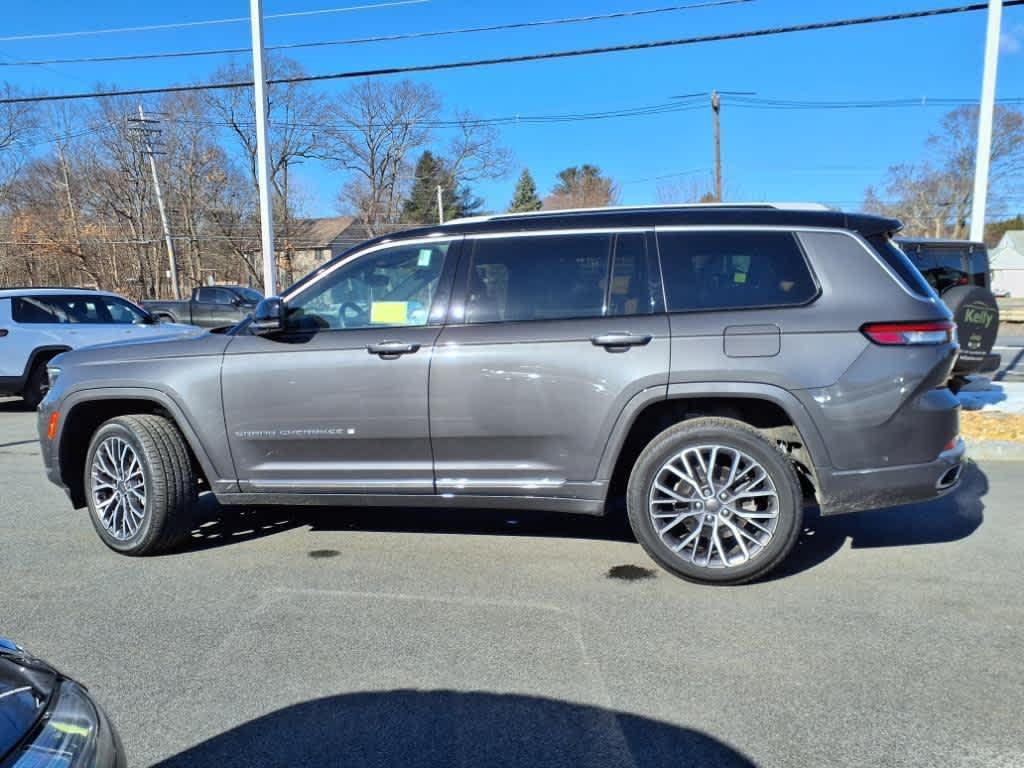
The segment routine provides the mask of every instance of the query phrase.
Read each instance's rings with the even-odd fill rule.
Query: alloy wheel
[[[745,564],[762,552],[774,535],[778,524],[780,507],[778,491],[767,470],[748,454],[729,446],[712,444],[686,448],[666,461],[656,474],[649,496],[649,513],[657,535],[674,556],[694,565],[707,568],[729,568]]]
[[[138,531],[145,517],[146,505],[146,482],[141,463],[135,449],[124,439],[117,437],[107,437],[97,448],[93,457],[91,472],[91,491],[95,512],[101,525],[117,540],[124,541],[132,538]]]

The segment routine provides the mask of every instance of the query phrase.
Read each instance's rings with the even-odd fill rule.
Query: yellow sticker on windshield
[[[397,325],[406,324],[408,313],[408,302],[398,301],[382,301],[371,303],[370,320],[372,324],[376,324]]]
[[[747,274],[743,272],[734,272],[734,283],[738,284],[742,284],[747,282]]]

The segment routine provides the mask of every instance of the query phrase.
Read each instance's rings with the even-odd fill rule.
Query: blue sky
[[[420,75],[441,93],[448,108],[468,109],[480,116],[592,112],[664,103],[676,95],[712,90],[753,91],[765,98],[799,99],[976,98],[980,90],[985,13],[970,14],[675,48]],[[806,111],[740,109],[725,99],[722,121],[726,195],[747,200],[816,200],[856,208],[867,185],[879,182],[890,164],[921,159],[926,139],[946,109],[929,106],[897,109]],[[507,55],[732,31],[950,5],[945,0],[856,0],[844,3],[791,0],[757,0],[743,4],[568,26],[296,51],[292,55],[313,73]],[[556,172],[570,164],[596,163],[621,184],[622,203],[656,202],[658,177],[687,172],[675,178],[707,183],[713,161],[709,108],[662,115],[542,126],[502,126],[502,141],[514,151],[517,171],[507,178],[478,186],[490,209],[506,206],[519,168],[530,167],[543,194],[550,189]],[[267,44],[473,26],[673,5],[672,0],[520,0],[516,4],[431,0],[422,4],[302,18],[267,20]],[[249,12],[246,0],[180,0],[172,4],[103,0],[41,0],[6,4],[0,37],[244,16]],[[227,59],[223,57],[112,64],[1,67],[0,76],[25,90],[87,91],[100,82],[124,88],[153,86],[202,79]],[[116,54],[247,45],[248,26],[236,24],[177,30],[0,43],[0,57],[8,60]],[[997,96],[1024,97],[1024,6],[1006,9]],[[310,164],[300,169],[310,215],[331,215],[341,176]],[[353,5],[369,0],[265,0],[265,14]],[[324,90],[344,89],[345,83],[327,83]]]

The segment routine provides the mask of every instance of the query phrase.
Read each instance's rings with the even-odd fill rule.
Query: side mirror
[[[257,335],[267,335],[284,330],[285,324],[286,308],[283,300],[277,297],[269,297],[259,302],[254,311],[251,327]]]

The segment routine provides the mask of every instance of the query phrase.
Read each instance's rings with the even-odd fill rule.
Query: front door
[[[668,321],[651,278],[657,273],[648,254],[648,234],[640,231],[545,234],[467,238],[450,322],[439,337],[430,378],[430,403],[437,492],[461,495],[595,497],[598,466],[614,423],[630,399],[642,390],[667,386],[669,361]]]
[[[433,493],[433,470],[429,431],[427,394],[430,360],[444,315],[454,259],[453,241],[435,238],[373,248],[328,268],[316,280],[285,296],[288,317],[286,332],[269,337],[240,333],[228,347],[223,368],[224,413],[235,466],[242,491],[294,493]]]

